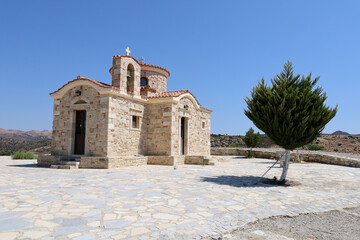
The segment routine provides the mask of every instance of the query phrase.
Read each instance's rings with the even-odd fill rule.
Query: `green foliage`
[[[38,148],[45,147],[49,147],[46,149],[49,149],[51,144],[51,139],[47,139],[43,140],[35,139],[36,140],[31,139],[29,140],[25,138],[15,139],[11,139],[0,137],[0,152],[9,152],[14,153],[18,151],[31,151]],[[43,152],[45,153],[49,153],[50,151],[48,150],[48,152]]]
[[[261,136],[259,132],[255,133],[254,132],[254,131],[251,127],[246,133],[245,137],[243,139],[247,147],[251,148],[255,147],[259,144],[261,140]]]
[[[37,154],[36,156],[35,154],[30,152],[25,152],[19,151],[17,152],[13,155],[12,156],[13,159],[35,159],[37,158]]]
[[[245,115],[276,144],[288,150],[292,150],[310,143],[318,137],[326,125],[336,114],[337,110],[337,106],[333,109],[328,107],[324,103],[327,97],[326,94],[321,87],[314,88],[320,77],[311,80],[311,73],[306,77],[294,74],[291,62],[287,62],[284,66],[284,70],[271,79],[272,87],[266,85],[264,79],[256,86],[252,89],[251,98],[245,98],[248,108],[245,112]]]
[[[0,152],[0,156],[10,156],[13,154],[10,152]]]
[[[249,150],[248,153],[247,159],[248,158],[254,158],[254,154],[253,151]]]
[[[313,145],[309,145],[308,148],[310,150],[315,150],[313,151],[322,150],[324,149],[324,146],[316,144],[311,144]]]

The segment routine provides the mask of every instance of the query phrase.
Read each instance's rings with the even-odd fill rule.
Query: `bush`
[[[251,127],[246,133],[245,138],[244,136],[243,140],[248,148],[252,148],[258,146],[261,141],[261,136],[259,132],[255,133],[253,129]]]
[[[323,150],[324,148],[322,145],[314,144],[310,145],[308,147],[309,150],[319,151],[317,150]]]
[[[13,154],[10,152],[0,152],[0,156],[10,156]]]
[[[19,151],[17,152],[13,155],[12,156],[13,159],[35,159],[37,158],[37,154],[36,156],[35,154],[30,152],[25,152]]]
[[[248,153],[247,158],[254,158],[254,154],[252,150],[251,152],[249,149]]]

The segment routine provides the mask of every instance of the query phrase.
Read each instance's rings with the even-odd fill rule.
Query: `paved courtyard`
[[[176,170],[169,166],[145,166],[106,170],[79,169],[75,170],[62,170],[36,167],[33,160],[12,160],[8,157],[0,157],[0,239],[134,239],[198,239],[204,237],[220,235],[242,226],[249,222],[272,216],[285,215],[295,216],[302,213],[319,212],[340,208],[360,206],[360,169],[324,164],[291,164],[287,178],[301,183],[301,185],[289,187],[267,185],[260,183],[260,177],[274,161],[263,159],[244,159],[237,157],[223,157],[227,160],[214,166],[195,166],[191,165],[179,166]],[[280,176],[281,169],[277,167],[268,172],[267,177]]]

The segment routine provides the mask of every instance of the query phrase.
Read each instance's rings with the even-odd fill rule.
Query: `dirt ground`
[[[360,206],[358,207],[331,211],[320,213],[314,213],[301,215],[294,217],[275,217],[258,221],[247,225],[229,234],[225,235],[219,239],[226,240],[273,240],[306,239],[311,240],[315,239],[338,240],[360,240]]]

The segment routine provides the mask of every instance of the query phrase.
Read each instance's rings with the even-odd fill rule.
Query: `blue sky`
[[[325,134],[340,130],[360,134],[359,122],[360,116],[359,99],[360,81],[359,77],[360,57],[360,1],[271,1],[267,0],[237,1],[96,1],[0,1],[0,128],[28,130],[52,129],[52,100],[48,94],[80,75],[111,84],[111,77],[108,70],[111,66],[113,55],[124,54],[126,46],[130,47],[131,55],[138,59],[144,56],[145,62],[164,67],[172,71],[168,83],[168,90],[190,89],[204,107],[212,109],[212,133],[243,134],[253,125],[243,113],[246,106],[244,99],[263,76],[267,82],[282,69],[284,63],[288,60],[293,62],[295,72],[306,75],[310,72],[315,76],[320,76],[319,85],[324,88],[328,96],[327,104],[334,107],[338,104],[339,108],[337,115],[325,128]]]

